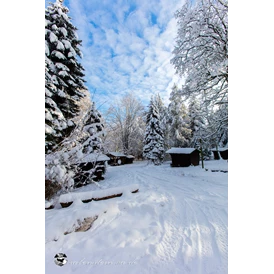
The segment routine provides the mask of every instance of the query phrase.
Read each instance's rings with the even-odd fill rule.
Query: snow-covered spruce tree
[[[46,152],[57,143],[61,142],[63,138],[63,134],[62,131],[68,126],[66,120],[63,115],[63,114],[51,97],[53,92],[57,91],[57,88],[52,80],[51,76],[48,71],[50,66],[52,62],[46,56],[45,61],[45,93],[46,97],[45,102],[45,122]]]
[[[169,116],[169,120],[168,121],[170,125],[169,132],[170,135],[169,140],[170,144],[169,142],[170,147],[188,147],[190,143],[191,134],[191,130],[189,124],[189,119],[187,109],[184,103],[178,87],[174,84],[172,91],[170,95],[170,103],[168,107]]]
[[[91,153],[103,153],[102,137],[104,136],[104,126],[102,122],[102,117],[100,113],[96,108],[94,101],[88,113],[88,118],[85,122],[83,129],[87,136],[82,142],[83,146],[83,153],[87,155]]]
[[[79,47],[81,43],[77,36],[77,28],[71,24],[71,18],[67,15],[70,10],[62,4],[63,0],[57,0],[56,2],[49,5],[45,12],[45,39],[46,71],[46,92],[45,97],[46,107],[46,132],[45,136],[46,140],[45,148],[47,154],[62,140],[69,136],[75,126],[73,119],[79,112],[79,107],[76,101],[84,96],[82,89],[84,89],[84,69],[77,59],[77,57],[81,57],[81,53]]]
[[[159,118],[161,127],[163,132],[164,140],[164,147],[166,151],[168,149],[169,131],[169,125],[168,121],[169,117],[168,113],[168,109],[164,104],[159,94],[159,93],[155,95],[155,104],[158,109],[159,113]]]
[[[208,158],[211,154],[211,149],[210,138],[208,138],[208,133],[207,113],[207,109],[205,110],[204,106],[198,98],[194,96],[192,96],[189,103],[188,109],[188,113],[190,121],[189,125],[190,125],[191,132],[190,147],[194,147],[200,150],[201,154],[202,157],[202,154],[204,159]]]
[[[159,110],[157,106],[154,98],[152,96],[146,118],[146,130],[144,140],[144,144],[143,153],[144,157],[150,161],[152,161],[155,165],[159,165],[163,162],[164,158],[164,154],[165,150],[164,145],[164,136],[161,124]]]
[[[84,160],[92,154],[96,160],[104,153],[103,138],[105,134],[104,125],[102,121],[102,116],[100,112],[96,109],[94,101],[91,107],[88,119],[85,123],[83,131],[87,133],[88,137],[84,139],[82,143],[83,147]],[[103,178],[102,176],[106,171],[107,165],[101,162],[87,163],[85,161],[80,166],[82,172],[81,176],[84,180],[81,180],[81,184],[89,183]]]
[[[200,102],[197,98],[193,96],[190,100],[189,107],[188,105],[189,124],[191,132],[190,147],[200,147],[202,142],[205,146],[207,141],[205,138],[206,136],[206,120],[200,104]]]
[[[93,181],[93,179],[96,180],[102,179],[102,175],[106,172],[106,166],[98,161],[97,161],[104,151],[102,140],[104,136],[104,125],[102,122],[102,117],[100,113],[96,108],[95,103],[93,102],[85,117],[83,125],[82,132],[80,140],[82,153],[82,158],[77,162],[78,172],[74,178],[75,186],[80,186]]]

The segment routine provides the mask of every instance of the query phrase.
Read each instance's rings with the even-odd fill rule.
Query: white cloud
[[[93,99],[98,107],[105,101],[104,107],[106,107],[117,98],[127,92],[133,91],[146,105],[150,101],[150,96],[159,92],[167,106],[170,92],[174,82],[180,82],[179,77],[175,75],[175,71],[170,62],[177,32],[176,21],[174,17],[174,12],[183,5],[182,1],[178,0],[144,1],[140,0],[132,1],[116,1],[116,2],[104,0],[100,1],[83,1],[69,0],[70,15],[73,20],[73,24],[77,26],[79,39],[83,40],[82,51],[84,55],[82,62],[85,69],[87,84],[92,94],[95,89],[96,91]],[[152,20],[151,14],[152,12],[157,20],[157,24]],[[133,11],[132,5],[135,3],[136,9]]]

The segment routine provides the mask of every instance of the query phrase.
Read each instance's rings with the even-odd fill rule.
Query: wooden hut
[[[225,148],[219,148],[218,150],[216,149],[212,149],[213,155],[214,153],[214,158],[215,160],[219,160],[220,159],[220,155],[222,159],[227,160],[228,160],[228,149],[227,147]]]
[[[132,164],[135,157],[132,155],[126,155],[126,162],[124,163],[128,164]]]
[[[176,167],[186,167],[192,165],[196,166],[199,165],[199,150],[198,150],[194,148],[176,148],[174,147],[165,152],[168,153],[169,153],[172,159],[172,163],[171,166]]]
[[[120,152],[110,152],[106,154],[110,159],[108,162],[109,165],[114,165],[112,166],[118,165],[122,165],[126,163],[126,155]]]
[[[74,179],[76,187],[78,187],[82,186],[84,181],[86,181],[86,179],[90,177],[90,173],[92,173],[92,177],[91,178],[96,181],[104,179],[103,175],[105,172],[106,167],[105,164],[110,158],[103,154],[101,154],[91,153],[79,161],[78,166],[80,170],[79,174],[76,174],[75,178]],[[91,170],[94,169],[93,173]]]

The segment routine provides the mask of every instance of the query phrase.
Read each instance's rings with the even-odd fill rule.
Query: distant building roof
[[[107,154],[117,157],[125,157],[126,155],[120,152],[111,152],[107,153]]]
[[[104,154],[92,153],[91,153],[80,160],[79,163],[86,163],[91,162],[102,161],[106,161],[110,160],[110,158]]]
[[[173,154],[191,154],[194,150],[195,152],[196,148],[179,148],[173,147],[167,151],[166,152],[166,153]]]

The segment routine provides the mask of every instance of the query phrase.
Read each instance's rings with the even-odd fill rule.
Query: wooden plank
[[[110,199],[118,197],[120,197],[124,194],[122,193],[117,193],[109,196],[99,197],[89,198],[91,199],[80,200],[84,203],[87,203],[93,201],[98,201]],[[65,202],[67,203],[61,202],[60,203],[63,209],[64,208],[68,207],[74,202],[72,201],[68,202]],[[140,190],[138,189],[134,189],[136,190],[131,191],[131,193],[136,193]]]

